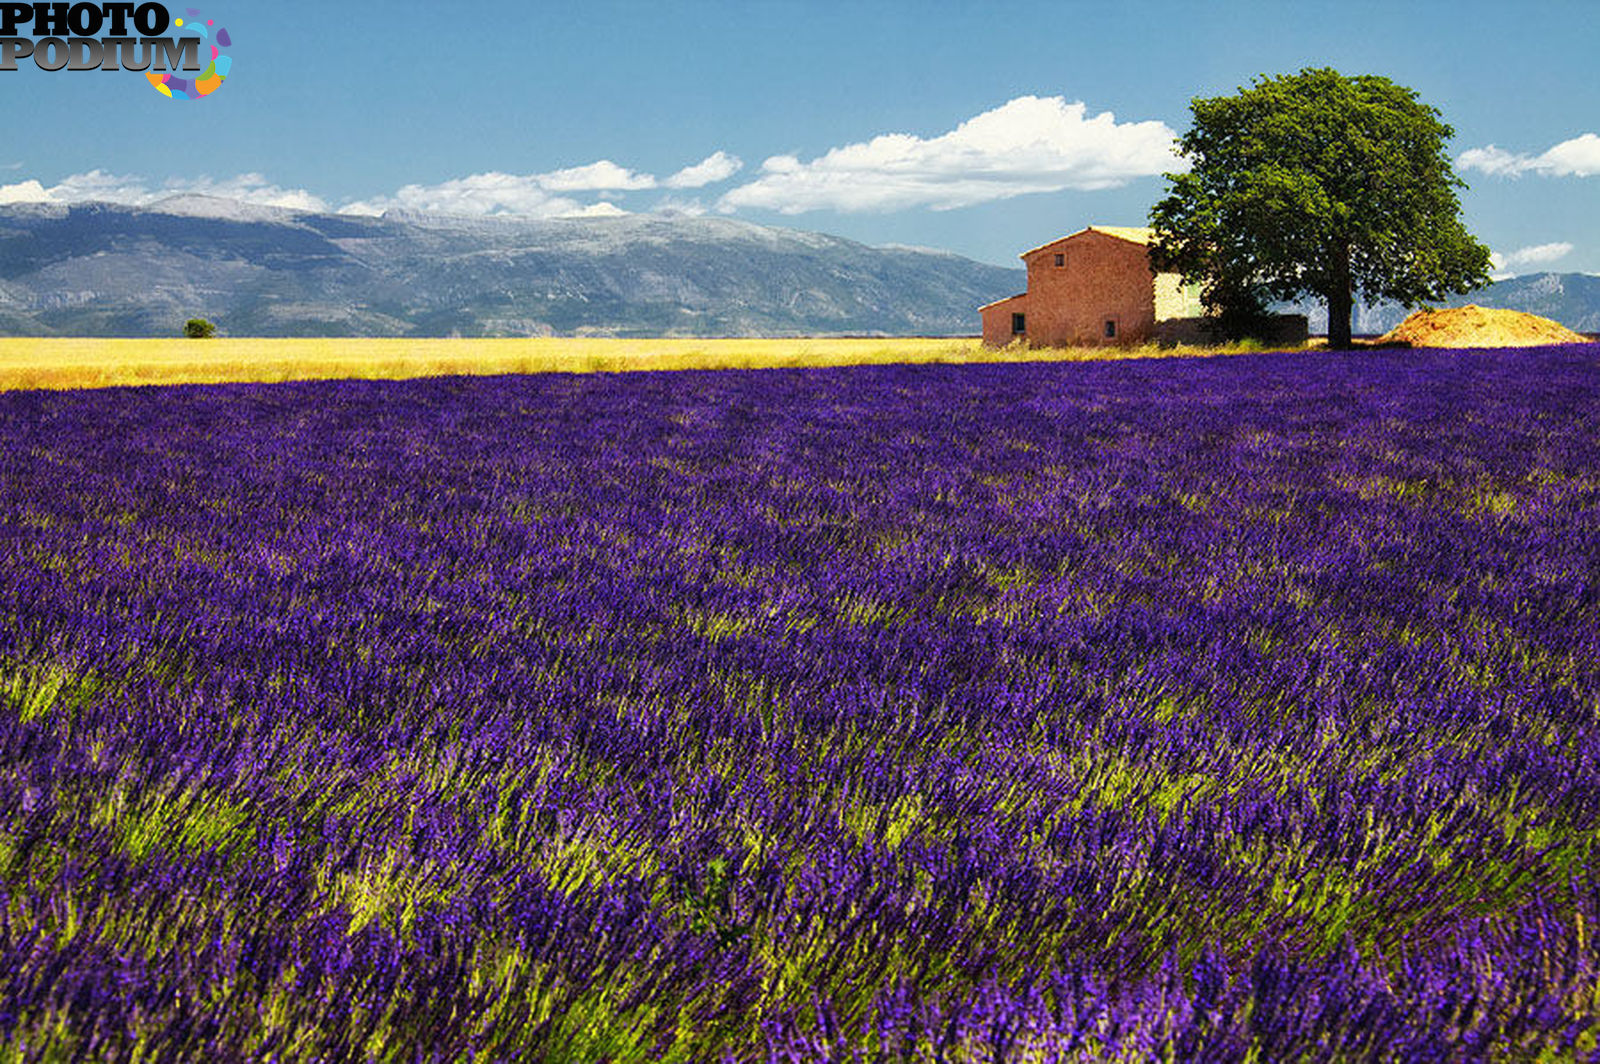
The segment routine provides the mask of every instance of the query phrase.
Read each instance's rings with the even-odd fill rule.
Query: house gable
[[[1022,253],[1028,274],[1027,341],[1032,344],[1050,346],[1135,342],[1149,335],[1155,321],[1154,278],[1149,267],[1148,253],[1149,231],[1125,227],[1092,226]]]
[[[1031,258],[1041,253],[1060,251],[1062,245],[1085,238],[1091,234],[1145,246],[1154,241],[1154,230],[1150,228],[1094,225],[1083,229],[1022,253],[1018,256],[1026,262]]]

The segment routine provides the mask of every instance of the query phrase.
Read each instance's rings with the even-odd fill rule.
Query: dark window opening
[[[1056,267],[1060,267],[1064,266],[1064,253],[1058,253],[1054,255],[1054,264]]]
[[[1025,331],[1025,314],[1021,313],[1012,313],[1012,330],[1013,334],[1023,334]]]
[[[1104,324],[1104,337],[1107,339],[1115,339],[1117,332],[1116,320],[1106,320]]]

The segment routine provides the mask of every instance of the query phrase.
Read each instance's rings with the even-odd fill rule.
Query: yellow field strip
[[[496,339],[310,339],[220,338],[208,340],[152,339],[0,338],[0,391],[194,383],[249,382],[355,378],[392,379],[438,376],[653,370],[804,367],[906,363],[946,363],[1086,360],[1241,353],[1255,347],[1175,348],[986,349],[973,339],[636,339],[574,338]]]

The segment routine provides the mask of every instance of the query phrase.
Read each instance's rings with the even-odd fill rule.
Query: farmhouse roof
[[[1025,298],[1028,293],[1024,292],[997,300],[982,306],[978,308],[980,312],[1007,302]]]
[[[1082,230],[1056,239],[1022,253],[1018,256],[1025,259],[1029,256],[1067,240],[1077,237],[1089,232],[1095,232],[1115,238],[1147,246],[1154,238],[1154,230],[1147,227],[1136,227],[1091,225]]]

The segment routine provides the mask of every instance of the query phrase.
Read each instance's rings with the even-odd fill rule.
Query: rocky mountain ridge
[[[389,212],[381,217],[300,212],[187,195],[142,208],[108,204],[0,206],[0,335],[173,336],[187,317],[209,317],[228,335],[423,336],[611,335],[618,336],[957,335],[977,332],[977,306],[1022,289],[1023,273],[928,249],[870,246],[825,234],[767,227],[726,218],[662,214],[544,220]]]

